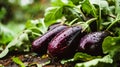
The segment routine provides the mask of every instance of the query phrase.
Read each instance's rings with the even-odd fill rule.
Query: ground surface
[[[27,67],[37,67],[36,63],[37,64],[43,64],[50,61],[50,58],[49,58],[45,55],[41,57],[39,56],[37,56],[33,53],[11,53],[9,54],[5,57],[1,59],[0,60],[0,67],[3,65],[5,67],[19,67],[21,66],[12,61],[12,57],[18,57],[26,66]],[[70,64],[65,64],[63,65],[57,62],[56,64],[55,62],[51,64],[52,63],[50,63],[46,65],[41,66],[44,67],[75,67],[73,65],[69,63]]]

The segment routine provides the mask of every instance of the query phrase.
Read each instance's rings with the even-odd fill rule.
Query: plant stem
[[[109,30],[115,23],[119,21],[119,19],[114,20],[109,26],[108,26],[106,30]]]
[[[86,29],[90,27],[89,26],[93,21],[97,20],[97,18],[93,18],[87,21],[86,22],[87,26],[84,26],[82,32],[86,30]]]
[[[87,20],[86,16],[84,14],[81,9],[79,10],[84,20]],[[81,7],[80,6],[80,8],[81,8]]]
[[[86,22],[88,25],[94,21],[98,19],[97,18],[93,18],[87,21]]]
[[[44,22],[44,19],[41,19],[41,23],[45,31],[43,32],[44,34],[47,30],[47,27]],[[40,20],[39,21],[40,23]]]
[[[77,18],[76,18],[70,22],[69,25],[70,26],[77,20],[79,19]]]
[[[39,36],[42,35],[34,32],[33,32],[31,33],[38,36]]]
[[[28,29],[33,30],[34,30],[34,29],[40,32],[42,31],[38,30],[40,29],[36,27],[32,27]]]

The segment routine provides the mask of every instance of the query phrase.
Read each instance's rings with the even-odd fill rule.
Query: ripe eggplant
[[[102,43],[105,37],[107,37],[110,33],[107,31],[104,31],[100,32],[96,32],[90,33],[81,38],[80,43],[78,47],[78,51],[87,53],[91,55],[97,56],[98,55],[103,55],[102,47]]]
[[[62,24],[59,22],[52,24],[48,27],[48,31],[52,30],[57,27],[61,25],[68,26],[66,24]]]
[[[56,34],[63,30],[67,28],[69,26],[60,25],[62,26],[59,26],[54,29],[50,31],[49,31],[34,41],[33,40],[32,46],[32,50],[37,53],[40,54],[48,53],[47,52],[47,50],[48,44],[55,35],[58,35]]]
[[[69,58],[73,56],[77,48],[79,43],[79,39],[81,38],[81,34],[80,36],[82,28],[81,26],[74,26],[72,27],[71,27],[63,31],[62,31],[55,36],[49,44],[48,47],[48,53],[50,56],[51,57],[56,57],[60,59],[65,58]]]
[[[52,30],[57,27],[61,25],[63,25],[59,23],[61,22],[52,24],[48,27],[48,31]]]

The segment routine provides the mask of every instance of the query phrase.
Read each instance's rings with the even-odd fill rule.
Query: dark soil
[[[41,66],[44,67],[74,67],[74,65],[70,63],[66,64],[63,65],[57,62],[50,63],[50,57],[49,59],[48,55],[38,56],[34,53],[20,53],[14,52],[16,53],[10,53],[5,57],[1,59],[0,60],[0,67],[2,66],[7,67],[19,67],[21,66],[12,61],[12,57],[17,57],[24,63],[26,67],[38,67],[37,64],[43,65]],[[48,62],[48,64],[44,64],[47,62]]]

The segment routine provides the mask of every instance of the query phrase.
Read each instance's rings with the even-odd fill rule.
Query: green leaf
[[[120,37],[113,37],[109,36],[105,38],[102,45],[103,51],[105,54],[109,53],[115,50],[119,50],[120,48]]]
[[[28,30],[26,30],[24,31],[12,40],[0,54],[0,58],[2,58],[7,55],[9,51],[13,51],[17,49],[18,51],[27,52],[30,50],[30,46],[31,46],[29,39],[28,34],[32,32]]]
[[[44,20],[45,19],[39,19],[37,20],[30,20],[26,23],[25,30],[24,30],[15,37],[5,48],[0,54],[0,58],[2,58],[8,54],[8,52],[13,51],[15,51],[17,48],[17,51],[22,52],[26,52],[30,51],[31,43],[33,40],[40,36],[41,36],[41,34],[46,32],[47,30],[47,25],[46,27],[47,23],[45,25]]]
[[[94,8],[93,4],[91,4],[89,0],[85,0],[81,2],[83,12],[84,12],[91,15],[96,18],[97,18],[97,11],[95,7]]]
[[[7,55],[7,54],[9,51],[8,47],[7,49],[6,47],[0,54],[0,58],[2,58]]]
[[[98,5],[102,10],[104,8],[109,9],[109,5],[107,1],[105,0],[89,0],[91,4],[93,4]]]
[[[90,0],[90,3],[98,6],[99,8],[98,7],[99,11],[99,16],[100,14],[99,19],[101,15],[106,15],[113,13],[110,11],[110,10],[108,2],[105,0]],[[102,14],[101,13],[102,11]]]
[[[115,10],[115,11],[117,15],[117,19],[120,19],[120,0],[116,0],[115,3],[115,7],[116,5]]]
[[[17,23],[12,21],[8,23],[7,22],[7,26],[6,24],[5,26],[14,32],[14,36],[15,36],[19,33],[24,30],[25,26],[25,23]]]
[[[111,56],[114,60],[115,61],[120,60],[120,37],[113,37],[109,36],[108,38],[107,36],[103,42],[102,46],[103,50],[104,53],[107,54],[111,55]]]
[[[45,21],[44,19],[45,23],[47,22],[48,23],[52,22],[50,23],[52,23],[59,19],[61,19],[63,16],[64,7],[69,7],[73,8],[75,6],[72,2],[71,0],[52,0],[51,2],[53,6],[54,7],[50,7],[45,10]],[[74,11],[74,13],[75,13],[75,12]],[[68,14],[68,13],[67,12],[67,14]],[[69,15],[70,15],[70,14],[69,13]],[[73,16],[73,15],[72,14],[72,16]]]
[[[108,26],[106,30],[108,30],[115,24],[119,21],[120,21],[120,0],[115,0],[115,12],[117,16],[113,22],[110,22],[112,23]]]
[[[120,36],[118,37],[112,37],[110,36],[106,38],[105,39],[102,45],[103,51],[105,54],[109,54],[112,58],[114,61],[114,63],[117,63],[117,61],[120,61]]]
[[[102,58],[97,59],[93,59],[93,60],[87,62],[79,63],[76,64],[75,67],[112,67],[112,63],[113,61],[109,55],[106,56]]]
[[[64,64],[68,62],[72,62],[75,61],[72,57],[72,59],[63,60],[65,59],[61,60],[61,64]]]
[[[15,63],[20,65],[20,67],[25,67],[24,63],[17,57],[12,57],[12,61],[16,62]]]
[[[62,7],[65,6],[69,6],[73,7],[74,5],[71,0],[51,0],[51,4],[54,6],[58,6]]]
[[[72,4],[78,5],[80,1],[83,1],[81,0],[70,0],[74,3]]]
[[[5,26],[0,23],[0,45],[1,47],[4,43],[4,45],[8,43],[14,38],[15,34],[16,33],[12,33],[14,32],[12,31]]]
[[[80,15],[80,12],[79,7],[73,7],[75,8],[71,7],[64,7],[63,9],[63,13],[67,21],[70,22],[74,20],[76,18],[78,18],[79,21],[82,21],[82,19]]]
[[[115,0],[115,7],[116,5],[115,10],[116,14],[120,14],[120,0]]]
[[[62,15],[63,9],[62,7],[50,7],[46,9],[45,13],[45,17],[44,21],[45,23],[52,22],[53,22],[61,18],[62,18],[63,14]]]
[[[74,57],[75,62],[76,60],[87,61],[92,60],[96,58],[100,58],[100,56],[92,56],[85,53],[79,52],[75,54]]]
[[[45,25],[48,25],[44,23],[44,19],[42,17],[41,19],[31,20],[27,21],[26,26],[25,24],[26,28],[27,29],[31,30],[31,31],[36,33],[41,34],[45,33],[47,30],[47,26]]]

